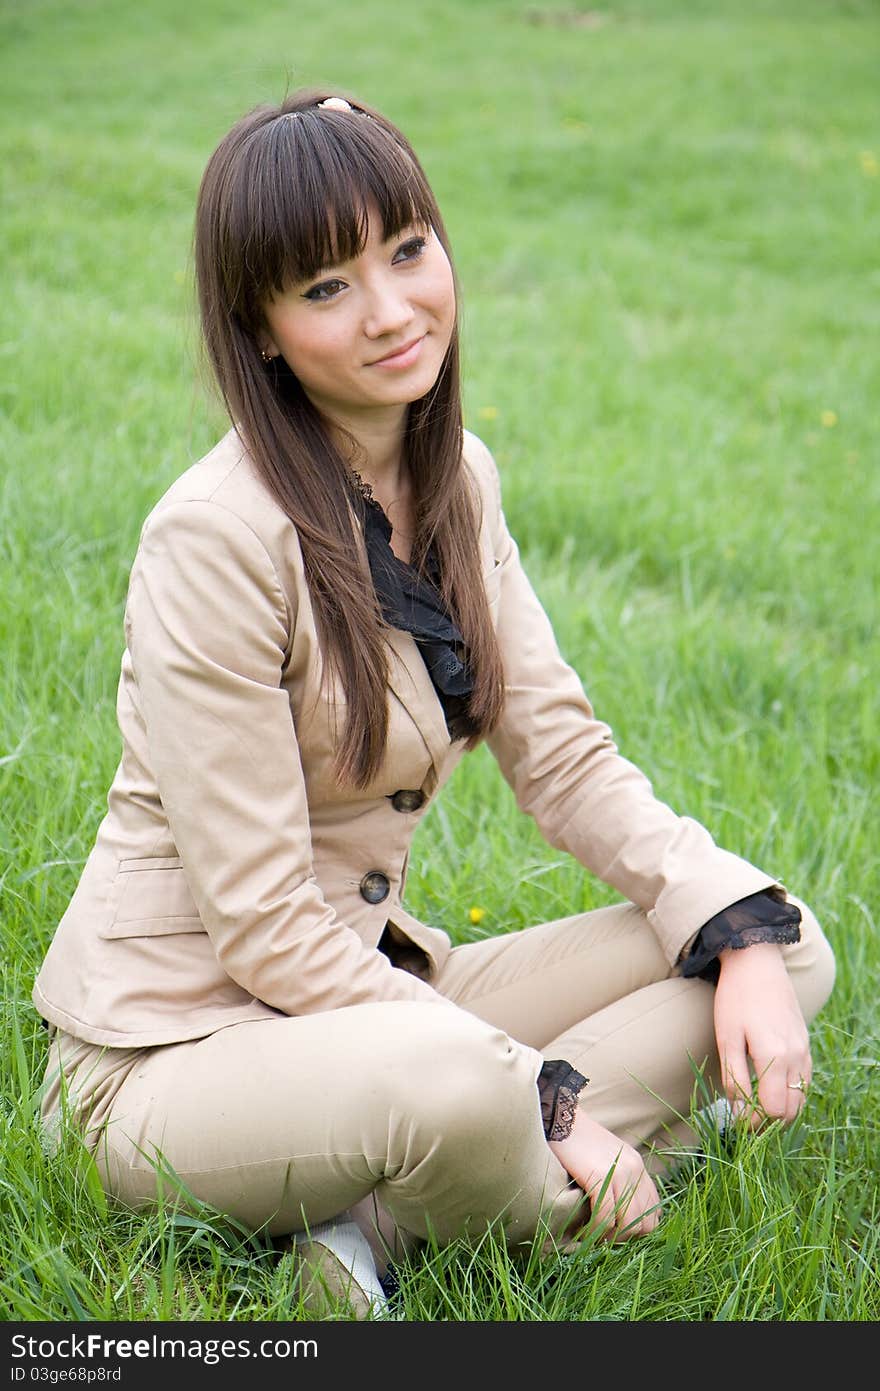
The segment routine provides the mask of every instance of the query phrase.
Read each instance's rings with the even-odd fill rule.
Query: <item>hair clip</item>
[[[331,109],[352,112],[355,110],[348,101],[340,97],[332,96],[317,103],[318,109]]]

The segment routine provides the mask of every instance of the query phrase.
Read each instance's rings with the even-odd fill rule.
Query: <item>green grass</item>
[[[818,911],[838,956],[837,989],[813,1028],[816,1079],[805,1122],[794,1133],[772,1128],[670,1185],[657,1234],[626,1246],[585,1248],[574,1262],[512,1259],[495,1238],[432,1252],[402,1272],[407,1318],[461,1320],[877,1320],[880,1091],[878,1084],[877,619],[880,476],[876,433],[880,127],[876,99],[880,30],[871,0],[609,0],[589,23],[575,1],[278,2],[32,0],[0,8],[4,292],[0,341],[0,910],[2,917],[0,1316],[6,1320],[285,1319],[299,1310],[290,1261],[206,1211],[197,1221],[169,1209],[147,1220],[109,1207],[74,1136],[57,1157],[44,1155],[34,1114],[46,1043],[29,1001],[32,979],[92,843],[120,751],[114,715],[126,581],[144,512],[225,425],[197,379],[189,241],[196,186],[209,151],[241,111],[301,83],[339,83],[399,120],[422,156],[447,218],[462,284],[467,423],[492,446],[503,474],[507,515],[564,648],[625,753],[648,772],[660,797],[704,822],[722,844],[775,872]],[[462,940],[600,905],[615,896],[540,840],[483,749],[463,763],[415,843],[407,905]]]

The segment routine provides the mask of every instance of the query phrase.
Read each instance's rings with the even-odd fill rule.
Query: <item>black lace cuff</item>
[[[562,1060],[552,1060],[544,1063],[537,1078],[540,1106],[545,1136],[548,1141],[564,1140],[570,1133],[573,1125],[579,1094],[587,1084],[588,1080],[567,1062]]]
[[[791,944],[800,941],[801,914],[797,906],[787,901],[780,890],[771,889],[748,896],[713,916],[699,931],[688,955],[682,963],[682,976],[699,977],[716,984],[720,973],[718,954],[725,949],[741,949],[759,943]]]

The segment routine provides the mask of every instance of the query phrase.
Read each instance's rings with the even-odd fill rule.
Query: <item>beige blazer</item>
[[[341,691],[321,695],[322,656],[295,528],[261,484],[236,434],[231,430],[210,453],[176,480],[146,518],[130,577],[117,708],[123,750],[93,848],[36,979],[32,998],[43,1017],[84,1040],[125,1048],[196,1038],[238,1021],[307,1013],[375,1000],[441,1000],[429,982],[451,950],[447,934],[413,918],[401,904],[412,834],[461,758],[464,743],[450,741],[440,703],[413,637],[395,630],[389,638],[389,740],[384,764],[367,791],[339,789],[332,776],[334,724],[344,705]],[[578,677],[561,657],[548,619],[527,578],[504,520],[497,470],[485,445],[467,433],[464,456],[482,498],[481,556],[486,590],[503,657],[508,693],[503,721],[488,743],[523,812],[533,816],[544,837],[646,911],[671,966],[704,921],[721,908],[778,881],[715,845],[707,830],[657,801],[645,776],[618,753],[608,727],[596,719]],[[395,966],[376,947],[387,923],[397,940],[414,942],[427,956],[427,979]]]

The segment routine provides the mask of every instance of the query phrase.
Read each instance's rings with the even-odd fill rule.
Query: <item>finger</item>
[[[646,1234],[656,1229],[660,1222],[663,1214],[662,1205],[659,1193],[654,1183],[646,1172],[644,1181],[646,1206],[642,1222]]]
[[[616,1214],[613,1201],[609,1197],[594,1205],[590,1226],[595,1231],[597,1240],[602,1241],[614,1241],[616,1232]]]
[[[719,1054],[723,1087],[735,1118],[747,1117],[752,1107],[752,1084],[745,1049],[740,1043],[736,1045],[731,1042],[723,1042],[719,1040]]]
[[[641,1219],[641,1213],[634,1201],[636,1184],[632,1183],[615,1195],[614,1226],[610,1239],[616,1242],[626,1240],[637,1234],[636,1229]]]
[[[602,1180],[587,1190],[591,1209],[591,1214],[588,1225],[596,1234],[598,1240],[609,1240],[613,1238],[616,1222],[615,1199],[612,1184],[612,1174],[608,1173]]]
[[[660,1196],[653,1180],[647,1171],[643,1169],[635,1197],[635,1201],[641,1216],[641,1226],[645,1232],[655,1229],[660,1220],[662,1210]]]
[[[640,1175],[635,1176],[617,1198],[616,1207],[616,1225],[615,1240],[625,1240],[634,1236],[645,1235],[654,1230],[660,1219],[660,1201],[655,1185],[644,1168]]]
[[[788,1122],[796,1116],[803,1099],[797,1085],[799,1074],[792,1070],[786,1058],[764,1058],[759,1056],[754,1059],[757,1078],[757,1094],[761,1107],[768,1118]]]
[[[806,1102],[806,1084],[802,1077],[789,1077],[786,1083],[786,1088],[788,1099],[784,1120],[787,1124],[796,1119]]]
[[[800,1088],[802,1095],[801,1106],[805,1104],[813,1078],[813,1070],[809,1044],[805,1048],[800,1062],[798,1076],[795,1080],[802,1084]]]
[[[621,1235],[630,1218],[637,1223],[640,1219],[641,1213],[633,1208],[633,1202],[638,1180],[632,1177],[628,1179],[616,1170],[607,1191],[599,1206],[600,1220],[605,1224],[599,1239],[610,1241],[624,1239]]]
[[[623,1223],[618,1226],[618,1235],[616,1239],[623,1240],[631,1237],[647,1235],[656,1229],[661,1219],[662,1213],[661,1205],[655,1189],[650,1184],[650,1188],[640,1189],[627,1211]]]
[[[758,1072],[758,1094],[763,1108],[771,1118],[780,1120],[786,1124],[794,1120],[806,1101],[807,1075],[811,1076],[809,1056],[799,1052],[795,1058],[772,1059],[762,1067],[756,1059],[756,1068]]]
[[[800,1114],[807,1102],[809,1089],[812,1078],[812,1068],[808,1057],[805,1062],[801,1062],[799,1071],[789,1070],[786,1082],[786,1090],[788,1099],[787,1120],[793,1120]]]

